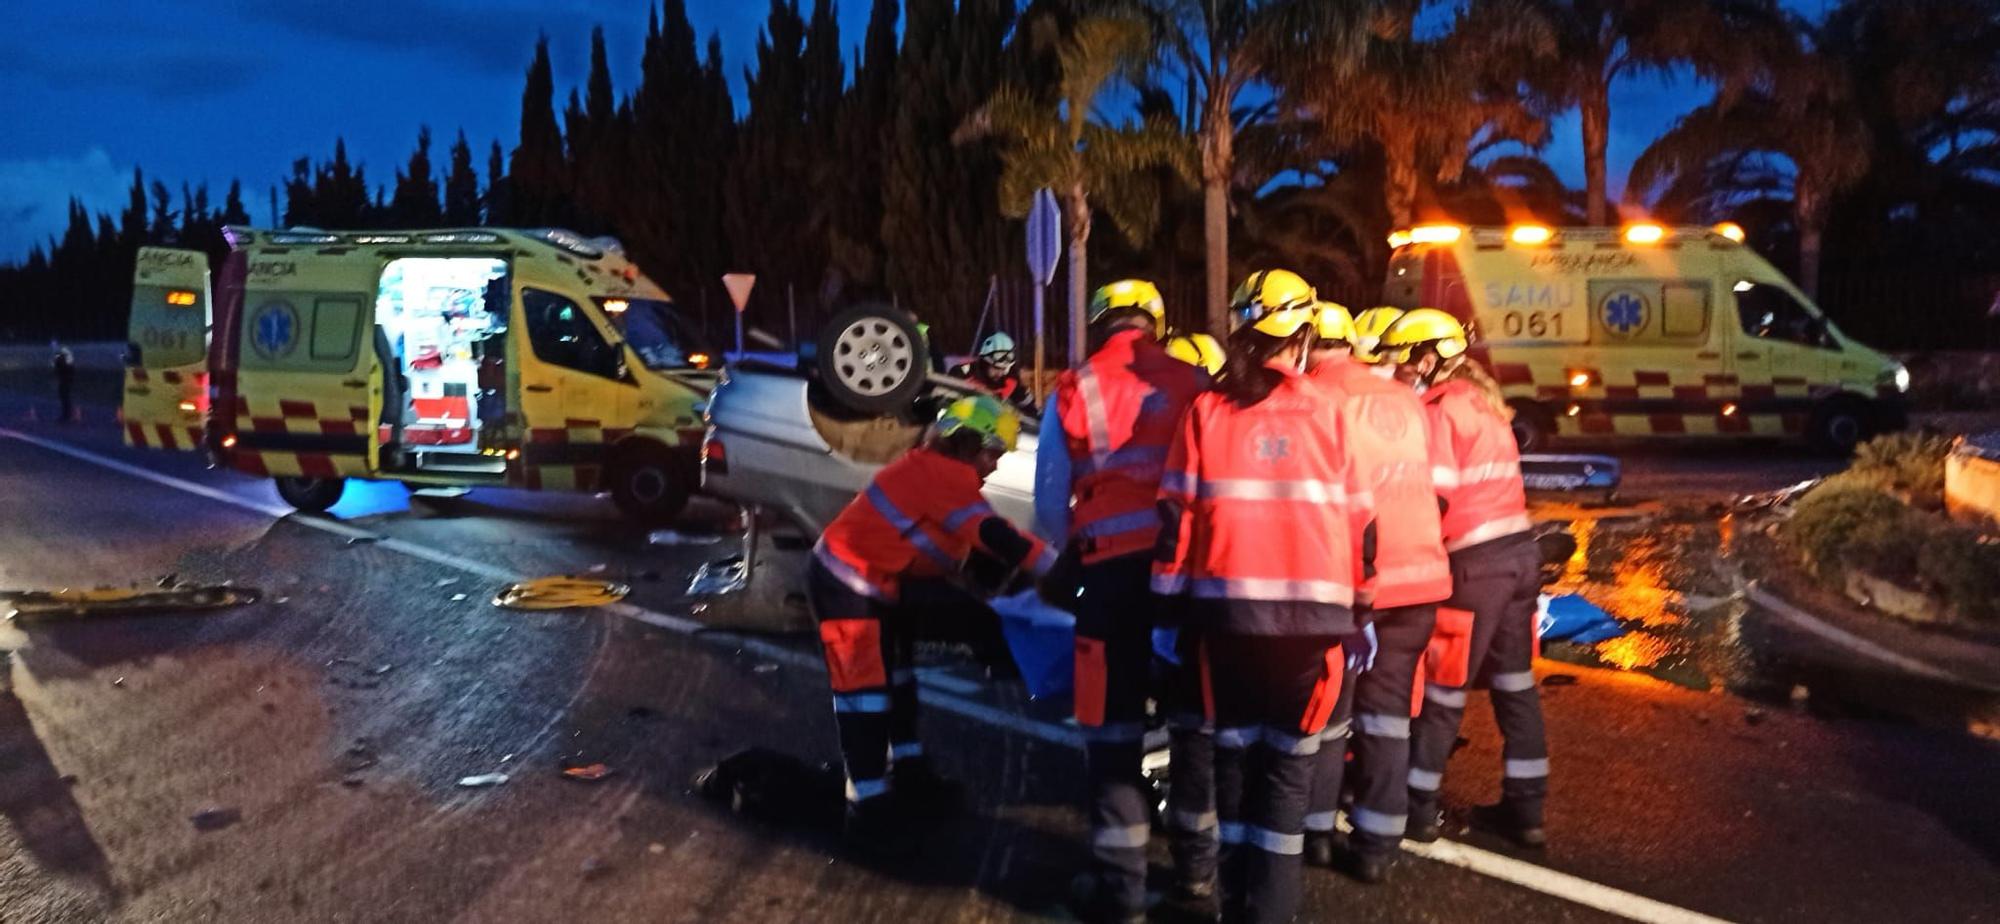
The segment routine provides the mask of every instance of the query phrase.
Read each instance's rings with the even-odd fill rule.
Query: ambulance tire
[[[1810,420],[1808,436],[1815,447],[1830,454],[1849,455],[1857,445],[1872,436],[1876,430],[1876,416],[1872,407],[1864,400],[1847,396],[1836,396],[1821,402],[1815,410]]]
[[[1546,449],[1555,432],[1553,416],[1547,409],[1533,402],[1518,400],[1509,403],[1514,412],[1511,427],[1521,453],[1539,452]]]
[[[836,404],[853,411],[871,415],[893,413],[906,409],[928,383],[929,348],[912,315],[882,303],[862,303],[837,314],[823,329],[814,356],[819,382]]]
[[[344,491],[345,479],[337,477],[331,478],[321,478],[304,476],[279,476],[274,479],[277,492],[282,499],[299,511],[311,513],[323,513],[338,502]]]
[[[659,445],[641,445],[622,450],[614,456],[607,469],[608,487],[615,503],[627,516],[644,525],[657,526],[669,524],[677,518],[688,502],[692,487],[698,478],[698,470],[685,453],[677,453]]]

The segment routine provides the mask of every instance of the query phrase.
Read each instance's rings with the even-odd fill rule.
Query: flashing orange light
[[[177,404],[181,411],[190,413],[194,412],[198,409],[196,403],[191,401],[181,401]]]
[[[1415,226],[1408,232],[1412,243],[1429,244],[1449,244],[1457,242],[1463,235],[1464,229],[1457,225],[1437,224]]]
[[[1650,223],[1639,223],[1627,227],[1624,232],[1624,238],[1627,243],[1638,245],[1650,245],[1659,243],[1666,238],[1666,231],[1661,225]]]
[[[1587,386],[1591,381],[1591,376],[1589,372],[1580,370],[1572,370],[1568,376],[1568,380],[1571,387],[1576,388],[1581,388]]]
[[[166,301],[169,306],[193,306],[196,302],[196,293],[190,290],[171,290],[166,295]]]
[[[1580,415],[1581,411],[1581,406],[1577,404],[1570,404],[1566,410],[1566,415],[1570,417],[1576,417]]]
[[[227,449],[234,448],[237,444],[237,438],[233,433],[222,437],[220,443],[222,448]]]
[[[1509,238],[1513,243],[1526,246],[1537,246],[1545,244],[1552,240],[1555,231],[1547,226],[1535,224],[1523,224],[1514,226],[1509,233]]]
[[[629,307],[629,301],[622,299],[608,299],[603,302],[603,308],[607,313],[618,314],[625,312]]]
[[[689,355],[688,360],[691,365],[697,368],[707,368],[712,360],[712,357],[705,353],[697,352]]]
[[[1744,243],[1747,234],[1741,226],[1733,222],[1723,222],[1716,225],[1712,228],[1714,233],[1735,243]]]
[[[521,454],[519,449],[510,449],[506,451],[505,456],[508,460],[514,460],[519,458]]]
[[[1410,231],[1400,229],[1391,232],[1388,237],[1388,244],[1393,249],[1398,249],[1407,246],[1413,242]]]
[[[1729,417],[1734,417],[1739,411],[1739,406],[1735,403],[1726,403],[1722,406],[1721,411],[1722,416]]]

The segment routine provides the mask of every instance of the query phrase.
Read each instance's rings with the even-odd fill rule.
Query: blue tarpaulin
[[[1612,616],[1580,595],[1571,594],[1544,598],[1545,604],[1540,617],[1541,638],[1545,641],[1564,641],[1580,644],[1591,644],[1624,635],[1625,631]]]
[[[1036,698],[1065,695],[1071,691],[1073,683],[1074,618],[1070,613],[1048,605],[1032,589],[1010,596],[994,598],[989,604],[999,615],[1003,634],[1030,696]]]

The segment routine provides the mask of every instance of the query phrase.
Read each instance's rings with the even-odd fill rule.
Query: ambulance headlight
[[[1891,375],[1893,384],[1898,392],[1907,393],[1911,383],[1911,376],[1906,366],[1898,364],[1894,369]]]

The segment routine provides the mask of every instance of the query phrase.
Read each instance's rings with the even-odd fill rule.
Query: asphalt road
[[[229,612],[0,627],[0,824],[0,921],[1060,920],[1059,897],[1081,860],[1080,757],[1043,705],[946,659],[926,679],[926,735],[947,771],[970,782],[975,804],[940,825],[920,859],[888,865],[853,856],[823,829],[747,821],[692,794],[691,775],[723,755],[756,744],[814,762],[835,757],[823,680],[808,636],[765,630],[785,620],[684,593],[697,568],[734,552],[731,542],[659,548],[593,498],[481,491],[453,501],[412,503],[394,486],[357,491],[329,520],[282,515],[267,484],[202,468],[191,457],[122,450],[107,419],[70,427],[26,421],[23,404],[0,397],[0,587],[126,584],[166,575],[258,586],[265,601]],[[1311,871],[1305,919],[1405,921],[1640,920],[2000,920],[2000,745],[1956,732],[1867,719],[1829,720],[1622,673],[1543,664],[1577,682],[1545,688],[1554,762],[1550,850],[1518,853],[1476,832],[1401,863],[1387,885],[1369,888]],[[487,604],[505,577],[593,569],[635,584],[630,608],[528,615]],[[1457,807],[1497,794],[1497,737],[1477,705],[1446,788]],[[597,784],[563,779],[561,768],[597,761],[616,772]],[[704,506],[683,530],[723,530],[727,513]],[[504,786],[464,790],[457,779],[497,771],[512,776]]]

